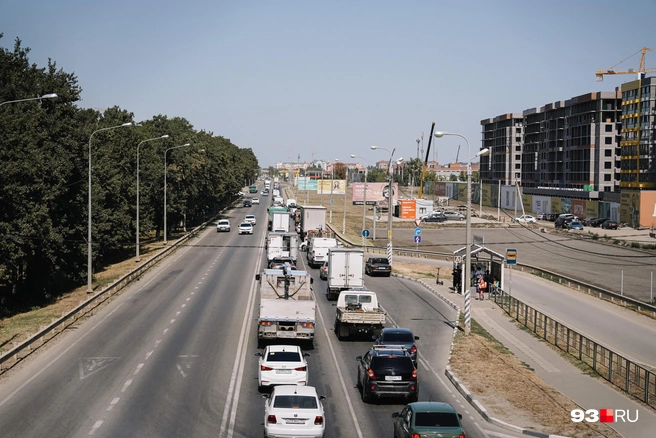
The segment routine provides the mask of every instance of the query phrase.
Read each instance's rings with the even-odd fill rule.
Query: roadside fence
[[[650,406],[656,409],[656,375],[653,371],[590,339],[547,315],[515,298],[499,288],[495,288],[490,295],[492,300],[498,305],[511,317],[531,331],[536,335],[592,368],[597,374],[624,392],[636,398]]]

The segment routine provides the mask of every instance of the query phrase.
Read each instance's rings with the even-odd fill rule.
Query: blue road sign
[[[366,238],[369,237],[370,233],[371,232],[367,229],[363,229],[361,235],[362,233],[362,236]]]
[[[414,237],[414,242],[416,243],[420,243],[421,241],[421,236],[417,235],[415,236]]]
[[[517,261],[517,249],[513,248],[507,248],[506,253],[506,263],[509,265],[516,265]]]
[[[415,227],[415,234],[416,236],[420,236],[421,234],[421,230],[422,232],[421,228],[417,227],[416,229]]]

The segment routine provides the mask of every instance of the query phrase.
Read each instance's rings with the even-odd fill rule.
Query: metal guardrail
[[[656,320],[656,306],[651,305],[644,302],[603,288],[599,286],[594,285],[545,269],[530,265],[517,263],[514,268],[531,273],[568,286],[613,303],[632,308],[639,313],[652,318]],[[453,256],[452,253],[445,253],[420,250],[409,248],[393,248],[394,255],[422,258],[429,258],[444,259],[451,262]],[[326,225],[334,231],[336,236],[345,243],[355,247],[362,246],[358,243],[353,243],[335,231],[330,225]],[[366,246],[367,251],[382,254],[386,253],[386,247]]]
[[[596,342],[506,293],[506,292],[496,287],[490,295],[492,300],[498,305],[511,317],[530,330],[536,335],[587,365],[603,378],[618,388],[652,407],[656,409],[656,374],[643,366]]]
[[[217,215],[192,230],[173,244],[164,249],[148,260],[143,264],[125,275],[98,293],[93,295],[73,309],[65,314],[60,318],[53,321],[48,326],[41,328],[36,334],[28,334],[28,338],[19,344],[15,344],[13,348],[4,353],[0,352],[0,370],[7,361],[13,358],[16,362],[23,358],[18,355],[25,350],[29,350],[34,343],[42,339],[45,341],[49,340],[58,334],[57,330],[61,328],[62,330],[106,301],[134,280],[138,278],[160,261],[189,240],[197,235],[199,231],[203,229],[215,220]],[[45,339],[50,333],[54,333],[51,338]]]

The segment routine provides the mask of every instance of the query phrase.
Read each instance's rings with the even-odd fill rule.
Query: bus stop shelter
[[[495,280],[499,281],[499,286],[503,291],[504,287],[504,274],[505,256],[480,245],[471,244],[471,257],[470,272],[472,276],[469,280],[470,288],[476,271],[489,271]],[[453,252],[453,265],[454,273],[458,267],[461,271],[462,281],[460,281],[459,289],[458,293],[464,294],[466,283],[464,278],[466,263],[466,247],[463,247]]]

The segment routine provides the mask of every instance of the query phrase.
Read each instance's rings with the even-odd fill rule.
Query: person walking
[[[483,275],[479,274],[477,278],[477,285],[476,283],[478,298],[480,300],[484,300],[484,293],[486,288],[486,284]]]

